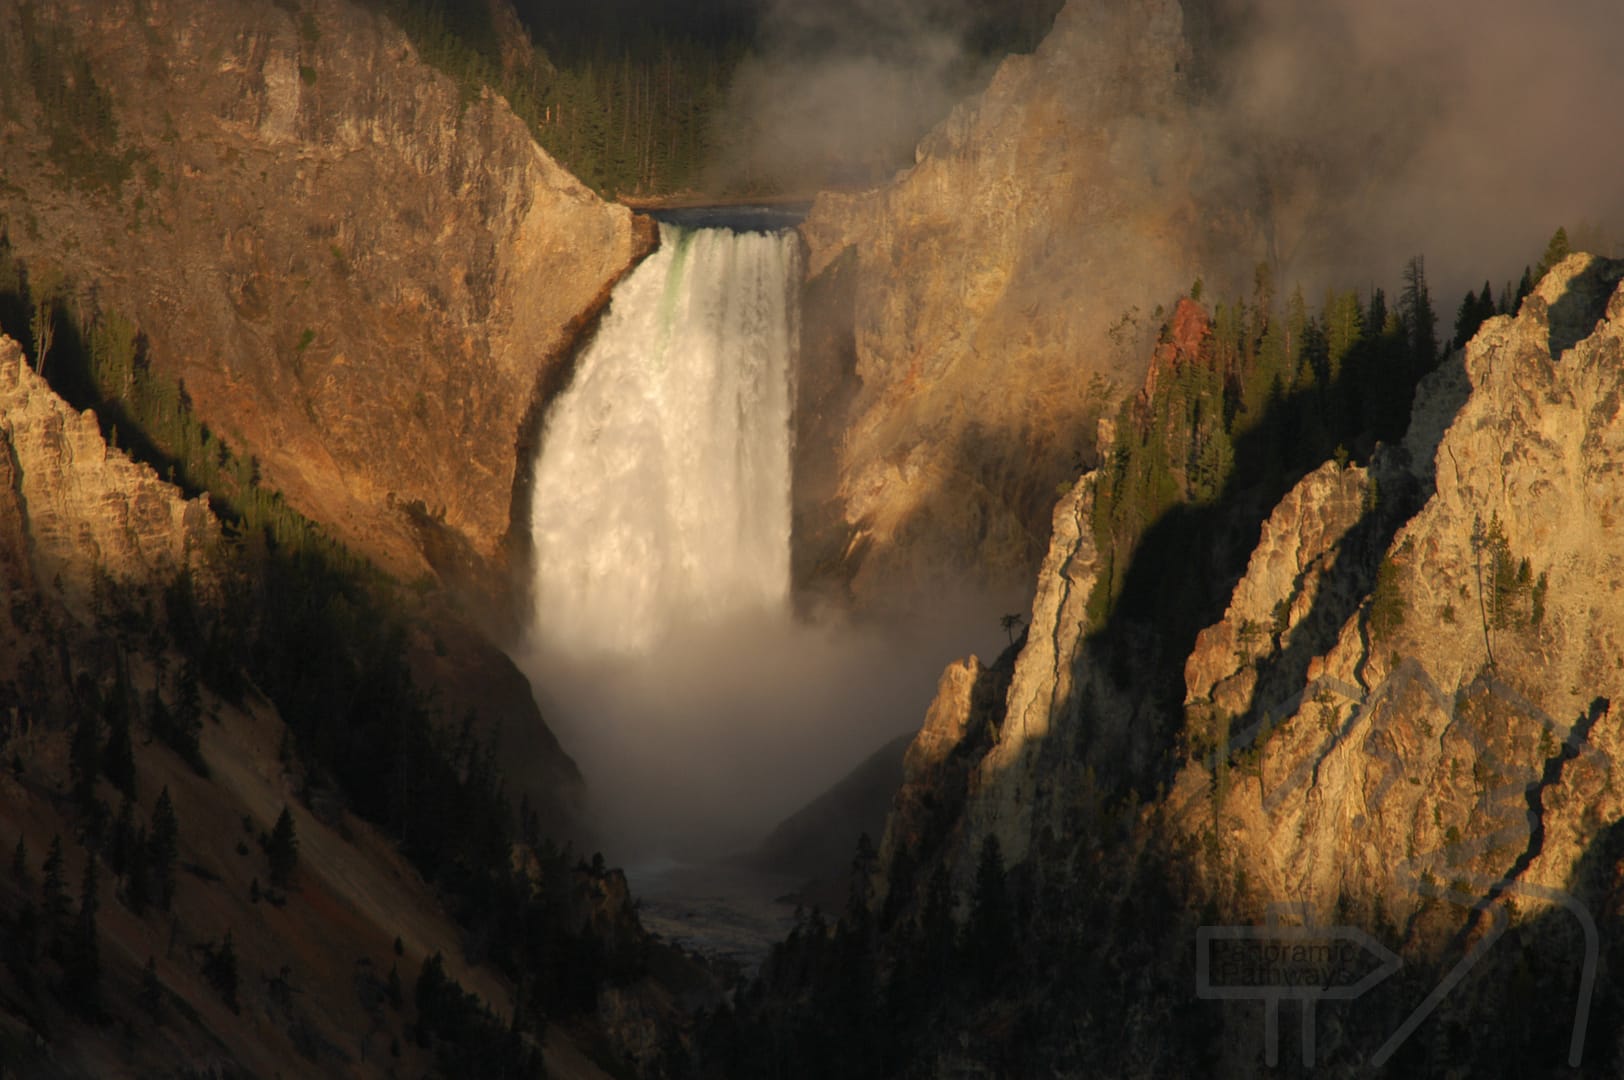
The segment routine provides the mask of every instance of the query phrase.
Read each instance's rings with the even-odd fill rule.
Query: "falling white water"
[[[660,248],[618,286],[594,341],[581,356],[571,386],[552,404],[535,465],[532,510],[535,609],[530,640],[522,656],[544,714],[586,778],[593,831],[608,853],[634,869],[743,851],[896,734],[916,726],[945,660],[977,645],[962,626],[981,626],[999,647],[993,618],[958,619],[943,606],[920,616],[919,629],[855,625],[838,613],[797,621],[790,602],[791,420],[800,274],[795,234],[666,227]]]
[[[663,224],[660,247],[617,288],[595,340],[581,359],[571,387],[554,403],[540,447],[533,488],[536,630],[543,647],[568,654],[642,654],[681,629],[743,614],[784,610],[789,592],[791,409],[797,310],[798,250],[793,234],[691,230]]]

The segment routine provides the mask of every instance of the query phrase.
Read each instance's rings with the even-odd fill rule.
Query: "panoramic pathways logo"
[[[1470,840],[1456,838],[1426,858],[1414,857],[1393,863],[1396,878],[1421,897],[1439,899],[1487,914],[1491,925],[1369,1059],[1371,1066],[1382,1067],[1496,944],[1510,922],[1503,896],[1520,895],[1562,908],[1574,917],[1585,939],[1568,1054],[1568,1065],[1580,1067],[1599,960],[1599,934],[1591,911],[1571,893],[1515,879],[1520,866],[1504,877],[1456,873],[1450,888],[1439,885],[1430,870],[1441,855],[1452,865],[1465,865],[1482,854],[1543,833],[1531,794],[1542,783],[1549,760],[1565,765],[1581,757],[1608,773],[1611,762],[1586,739],[1590,725],[1608,704],[1597,700],[1587,722],[1559,723],[1511,687],[1490,675],[1482,683],[1495,698],[1543,726],[1552,739],[1553,752],[1537,764],[1484,791],[1479,806],[1490,820],[1510,822],[1489,835]],[[1278,1064],[1279,1010],[1281,1000],[1299,1000],[1302,1011],[1302,1065],[1315,1065],[1315,1007],[1320,1000],[1352,1001],[1401,970],[1402,958],[1357,926],[1312,926],[1306,904],[1284,903],[1268,907],[1265,925],[1208,925],[1196,930],[1196,996],[1206,1000],[1261,1000],[1265,1007],[1264,1056],[1269,1067]],[[1326,734],[1323,751],[1342,742],[1386,700],[1416,689],[1445,715],[1449,725],[1483,756],[1491,749],[1473,723],[1456,723],[1456,699],[1443,693],[1419,661],[1401,661],[1374,694],[1327,676],[1313,681],[1298,694],[1262,712],[1262,717],[1215,754],[1246,747],[1308,703],[1341,699],[1355,706],[1339,730]],[[1311,784],[1318,761],[1306,760],[1264,798],[1264,811],[1274,811],[1287,795]],[[1394,767],[1367,801],[1376,805],[1406,771]],[[1379,745],[1374,752],[1402,766],[1390,746]]]
[[[1279,1003],[1286,998],[1301,1001],[1303,1064],[1313,1066],[1315,1054],[1315,1003],[1319,1000],[1353,1000],[1400,970],[1403,960],[1362,929],[1350,926],[1283,925],[1279,917],[1289,909],[1305,915],[1305,910],[1295,905],[1271,905],[1265,926],[1204,926],[1197,930],[1197,996],[1205,999],[1258,1000],[1265,1002],[1265,1053],[1268,1066],[1278,1064]]]

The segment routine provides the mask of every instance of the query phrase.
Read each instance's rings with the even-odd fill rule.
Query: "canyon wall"
[[[532,404],[579,327],[651,240],[626,209],[604,203],[544,154],[503,101],[487,93],[471,95],[419,60],[410,41],[373,8],[341,0],[295,5],[246,0],[219,3],[69,1],[0,11],[0,139],[5,157],[0,222],[16,252],[29,263],[36,295],[57,279],[74,286],[71,306],[116,310],[140,323],[152,366],[183,384],[202,419],[241,453],[257,457],[264,480],[350,545],[406,577],[427,570],[418,531],[435,524],[439,548],[501,560]],[[56,91],[51,72],[81,61],[106,100],[102,109],[43,107]],[[421,503],[415,527],[402,506]]]
[[[820,195],[802,229],[809,250],[797,495],[798,573],[802,581],[877,607],[973,581],[1012,596],[1022,595],[1043,553],[1055,492],[1095,461],[1094,422],[1106,403],[1137,386],[1165,304],[1204,272],[1211,280],[1252,248],[1237,213],[1217,214],[1201,202],[1204,140],[1192,108],[1183,14],[1176,0],[1127,5],[1071,0],[1036,53],[1006,59],[983,94],[959,107],[918,146],[917,164],[874,192]]]
[[[1427,883],[1460,882],[1476,897],[1503,880],[1523,904],[1549,902],[1548,890],[1568,889],[1582,856],[1624,809],[1612,777],[1624,751],[1624,729],[1613,705],[1624,686],[1624,263],[1574,255],[1549,273],[1515,318],[1494,318],[1469,343],[1463,358],[1467,395],[1445,431],[1437,432],[1425,406],[1448,386],[1426,385],[1406,446],[1418,471],[1432,478],[1434,493],[1386,547],[1373,589],[1344,621],[1312,623],[1296,616],[1328,605],[1313,593],[1316,575],[1278,566],[1277,547],[1298,549],[1297,561],[1345,542],[1360,520],[1357,489],[1370,483],[1351,469],[1334,478],[1312,475],[1280,507],[1224,621],[1203,634],[1189,665],[1191,701],[1258,724],[1246,773],[1215,784],[1210,760],[1190,762],[1172,787],[1171,804],[1187,829],[1211,827],[1265,895],[1300,898],[1329,913],[1343,894],[1374,898],[1396,919],[1410,916],[1428,899]],[[1263,671],[1293,647],[1313,657],[1261,709],[1232,692],[1235,674],[1213,684],[1222,668]],[[1234,626],[1283,601],[1293,613],[1288,630],[1253,655],[1235,650]]]
[[[1573,1030],[1588,1063],[1616,1049],[1574,1021],[1615,1007],[1609,991],[1572,990],[1587,949],[1608,948],[1620,914],[1616,889],[1624,736],[1617,706],[1624,678],[1624,263],[1576,254],[1552,269],[1514,317],[1498,316],[1421,382],[1403,442],[1379,445],[1365,465],[1332,460],[1300,477],[1262,522],[1254,552],[1220,620],[1200,631],[1183,663],[1185,698],[1167,717],[1149,717],[1129,698],[1087,600],[1103,571],[1089,522],[1100,473],[1089,473],[1058,503],[1026,638],[1015,656],[951,666],[911,748],[882,849],[881,867],[943,858],[962,892],[981,891],[989,840],[1021,875],[1038,923],[1100,951],[1087,970],[1054,973],[1063,986],[1115,986],[1121,963],[1141,971],[1122,1013],[1146,1029],[1063,1036],[1054,1045],[1112,1060],[1126,1073],[1152,1075],[1195,1053],[1223,1076],[1256,1070],[1256,1012],[1196,1001],[1210,1027],[1167,1042],[1153,1035],[1191,1000],[1190,945],[1200,924],[1356,925],[1401,955],[1405,974],[1361,1013],[1320,1031],[1319,1054],[1399,1054],[1401,1021],[1441,1009],[1406,1054],[1485,1062],[1509,1051],[1538,1059]],[[1482,959],[1484,967],[1444,1002],[1410,1013],[1438,979],[1458,977]],[[1544,995],[1554,1003],[1501,1028],[1485,1020]]]
[[[1516,316],[1491,319],[1468,346],[1421,384],[1405,443],[1379,449],[1369,466],[1328,462],[1296,483],[1264,523],[1256,550],[1222,621],[1202,631],[1185,665],[1184,746],[1203,749],[1179,768],[1168,799],[1197,832],[1209,821],[1215,746],[1252,751],[1250,784],[1230,778],[1218,809],[1230,843],[1271,863],[1275,892],[1334,898],[1336,888],[1385,879],[1374,863],[1323,867],[1309,852],[1341,852],[1348,821],[1356,817],[1389,830],[1365,850],[1385,867],[1395,847],[1435,840],[1431,823],[1415,838],[1415,802],[1429,809],[1486,750],[1466,728],[1475,694],[1503,726],[1509,709],[1527,729],[1512,759],[1537,770],[1564,744],[1580,753],[1578,775],[1616,738],[1606,703],[1624,691],[1619,539],[1624,417],[1624,264],[1574,255],[1549,274]],[[1043,830],[1060,824],[1055,804],[1086,767],[1132,772],[1149,733],[1131,735],[1104,678],[1088,665],[1086,600],[1100,572],[1089,520],[1095,476],[1089,473],[1055,506],[1052,544],[1038,575],[1032,622],[966,803],[964,852],[994,833],[1011,859],[1023,858]],[[951,668],[909,760],[937,761],[979,728],[966,722],[980,668]],[[1426,500],[1385,542],[1366,527],[1407,480],[1418,485]],[[1374,800],[1375,774],[1389,767],[1406,781]],[[1465,808],[1483,794],[1480,777],[1459,791]]]

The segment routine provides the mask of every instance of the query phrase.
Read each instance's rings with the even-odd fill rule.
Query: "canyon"
[[[0,892],[9,944],[0,984],[0,1060],[67,1075],[133,1075],[180,1059],[229,1074],[387,1075],[514,1066],[563,1075],[754,1075],[768,1064],[836,1075],[1251,1074],[1277,1046],[1278,1004],[1209,1000],[1190,950],[1216,928],[1359,931],[1398,962],[1366,1002],[1304,1013],[1304,1058],[1405,1071],[1511,1063],[1535,1072],[1614,1060],[1624,1002],[1607,973],[1619,961],[1617,699],[1624,690],[1624,261],[1556,250],[1528,290],[1440,349],[1419,261],[1396,303],[1353,294],[1365,351],[1328,345],[1335,295],[1318,319],[1267,279],[1294,208],[1287,191],[1252,192],[1211,112],[1221,4],[1068,0],[1035,52],[1010,57],[878,188],[820,193],[794,230],[734,233],[661,224],[587,188],[548,155],[502,96],[437,71],[391,5],[332,0],[69,0],[0,10],[0,231],[6,254],[0,364],[0,838],[20,853]],[[669,904],[644,923],[617,859],[670,854],[696,823],[729,855],[746,845],[815,904],[771,950],[694,956]],[[141,461],[145,435],[71,403],[73,357],[115,313],[140,331],[132,359],[254,475],[230,492]],[[182,821],[174,904],[150,910],[116,836],[157,828],[160,789]],[[40,860],[57,840],[103,967],[99,1007],[75,998],[86,954],[66,915],[37,925]],[[296,886],[270,887],[270,833],[284,807],[299,830]],[[789,776],[857,768],[795,814]],[[263,529],[242,511],[252,488],[296,516]],[[490,0],[503,50],[525,47],[513,6]],[[128,774],[100,742],[136,730]],[[218,984],[223,943],[235,943],[231,995]]]

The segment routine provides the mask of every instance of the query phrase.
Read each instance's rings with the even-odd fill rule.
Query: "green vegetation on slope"
[[[608,25],[577,9],[561,15],[538,3],[522,8],[531,25],[558,28],[542,37],[554,59],[539,51],[505,50],[488,8],[483,4],[444,5],[433,0],[372,0],[403,28],[425,61],[454,78],[469,101],[489,86],[504,97],[540,144],[587,184],[605,195],[673,192],[695,184],[712,150],[712,118],[744,46],[737,27],[726,19],[697,24],[704,36],[688,30],[611,33]]]
[[[0,63],[18,63],[26,72],[28,82],[41,113],[49,160],[69,182],[88,191],[114,194],[130,176],[135,158],[133,152],[117,153],[119,133],[113,96],[96,80],[91,58],[75,44],[71,31],[59,22],[41,19],[34,3],[22,3],[16,9],[22,39],[14,44],[0,28]],[[0,119],[15,119],[19,102],[0,99]]]
[[[340,790],[352,811],[386,829],[449,905],[478,947],[471,959],[491,961],[524,989],[522,1027],[537,1030],[545,1018],[592,1013],[603,980],[641,971],[640,952],[609,949],[578,914],[592,872],[573,866],[570,854],[548,841],[529,806],[513,807],[503,787],[494,742],[480,739],[474,715],[449,724],[406,665],[407,617],[399,587],[259,483],[256,466],[198,420],[184,391],[150,367],[140,329],[118,314],[81,305],[65,282],[36,295],[29,273],[0,234],[0,331],[21,340],[34,365],[75,408],[94,408],[107,437],[192,492],[206,492],[225,525],[225,541],[212,556],[219,586],[206,588],[188,572],[150,590],[99,584],[94,641],[59,650],[72,696],[67,715],[44,665],[18,685],[0,685],[0,706],[50,725],[75,724],[83,841],[118,868],[126,905],[172,894],[173,878],[150,880],[164,862],[113,855],[131,849],[132,822],[121,830],[93,790],[98,765],[120,782],[131,724],[165,742],[206,775],[196,736],[206,718],[200,689],[238,703],[259,695],[273,703],[292,733],[305,792]],[[508,1062],[509,1075],[529,1075],[529,1055],[501,1023],[469,1005],[459,989],[431,980],[427,1001],[446,1005],[446,1017],[422,1017],[419,1038],[447,1061]],[[145,699],[132,689],[123,657],[143,655],[160,682]],[[296,847],[286,834],[272,847],[273,885],[292,875]],[[510,857],[520,842],[537,856],[528,870]],[[100,660],[121,657],[110,671]]]

